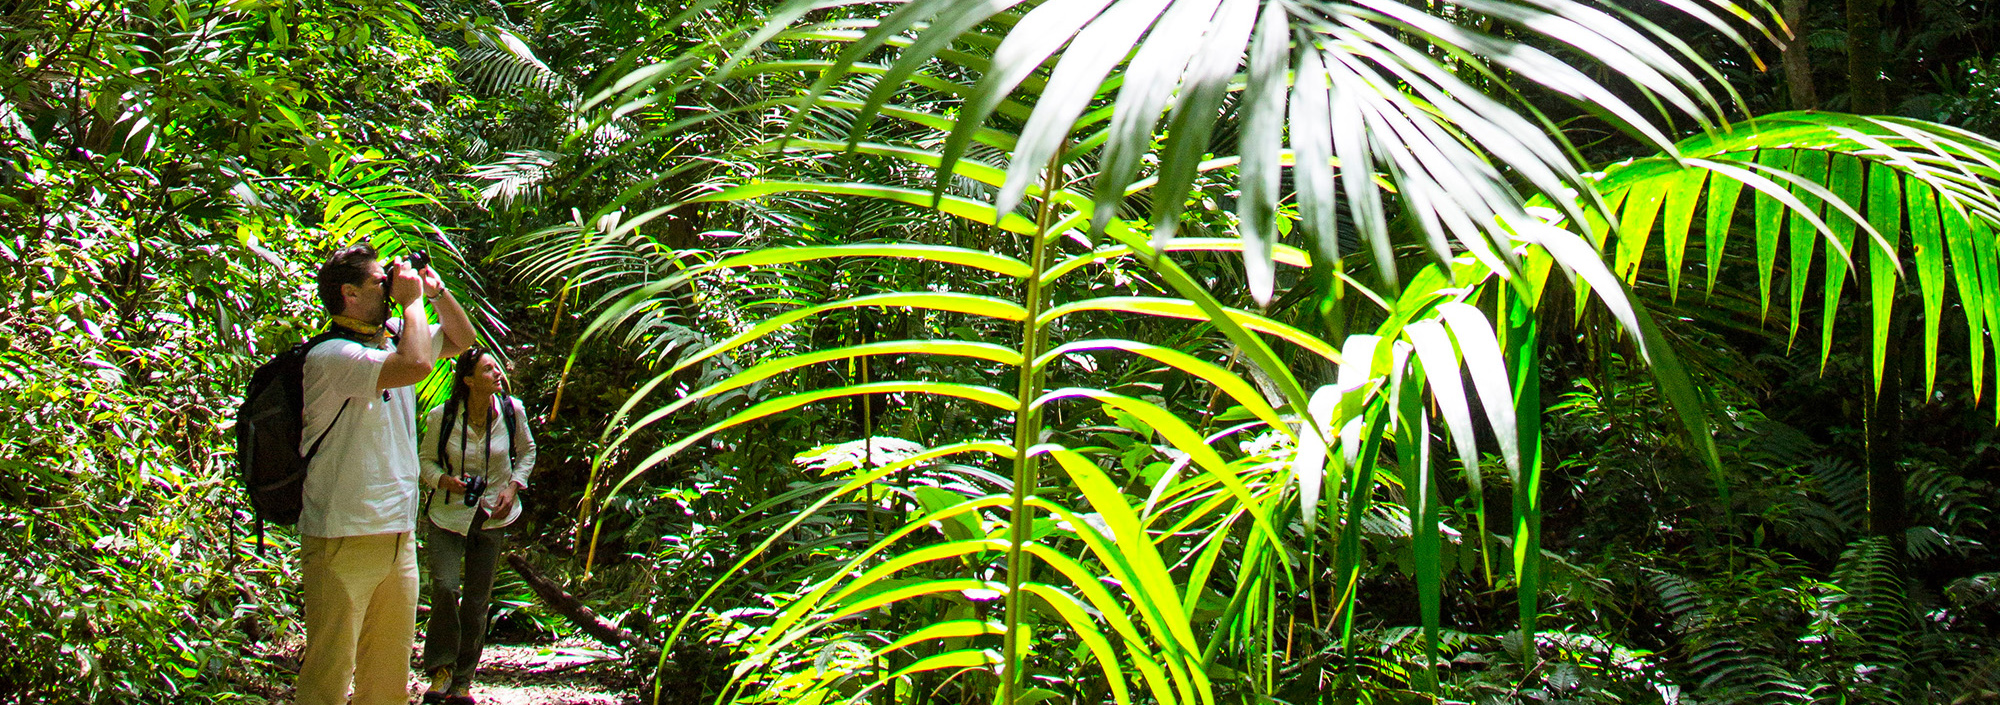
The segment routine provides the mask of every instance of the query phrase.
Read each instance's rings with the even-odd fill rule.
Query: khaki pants
[[[418,571],[412,532],[332,538],[302,536],[303,584],[307,638],[296,695],[298,705],[406,705],[410,700],[408,683],[417,599]]]

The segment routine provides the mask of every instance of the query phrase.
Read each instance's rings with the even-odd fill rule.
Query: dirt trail
[[[564,642],[547,645],[487,644],[483,651],[482,660],[472,694],[481,705],[635,705],[639,701],[626,681],[623,663],[612,653],[589,641]],[[412,703],[425,687],[415,672],[421,658],[420,653],[413,663]]]

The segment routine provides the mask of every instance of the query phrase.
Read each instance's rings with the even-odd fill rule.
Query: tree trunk
[[[1900,554],[1903,547],[1907,519],[1905,490],[1905,474],[1899,463],[1904,434],[1902,413],[1904,385],[1910,369],[1908,350],[1904,340],[1909,324],[1908,317],[1914,314],[1899,312],[1892,319],[1885,351],[1885,367],[1882,384],[1873,402],[1866,426],[1868,486],[1868,533],[1889,538]]]
[[[1795,110],[1809,110],[1818,108],[1818,99],[1807,53],[1806,37],[1808,30],[1805,25],[1808,0],[1783,0],[1783,17],[1793,36],[1783,47],[1782,62],[1790,96],[1790,107]]]
[[[1882,59],[1879,45],[1882,31],[1882,18],[1883,0],[1847,0],[1846,10],[1848,27],[1846,46],[1848,53],[1849,112],[1865,115],[1875,115],[1887,112],[1885,90],[1880,78]]]

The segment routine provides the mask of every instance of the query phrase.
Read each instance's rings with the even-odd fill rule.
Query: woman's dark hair
[[[329,314],[343,314],[345,302],[341,287],[346,284],[367,285],[367,266],[378,259],[378,253],[371,245],[364,243],[336,251],[319,269],[316,277],[317,291],[323,306]]]
[[[450,393],[445,404],[445,418],[456,418],[459,409],[463,408],[470,396],[470,390],[464,379],[477,373],[479,367],[488,355],[482,348],[475,346],[466,350],[457,357],[453,364],[452,381]]]

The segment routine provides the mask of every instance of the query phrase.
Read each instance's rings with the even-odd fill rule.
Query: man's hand
[[[398,263],[393,266],[390,295],[397,303],[389,313],[389,318],[400,318],[402,323],[401,337],[394,352],[385,360],[377,378],[377,387],[384,390],[414,385],[429,375],[435,365],[435,351],[432,347],[432,333],[423,307],[415,304],[424,291],[425,285],[418,271],[406,264]]]
[[[466,489],[465,483],[455,476],[447,475],[440,475],[438,482],[438,488],[450,492],[463,493]]]
[[[516,498],[518,487],[514,482],[510,481],[504,484],[497,494],[492,515],[503,518],[510,510]]]
[[[433,268],[427,267],[422,270],[421,276],[423,287],[423,295],[427,298],[434,298],[446,290],[441,278]]]
[[[391,296],[400,307],[406,307],[415,301],[426,292],[426,283],[415,270],[407,266],[399,264],[392,275],[390,292]]]

